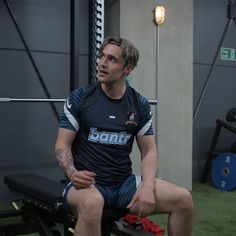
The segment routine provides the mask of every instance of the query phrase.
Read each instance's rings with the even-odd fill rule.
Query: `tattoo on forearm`
[[[67,176],[69,178],[70,178],[75,170],[76,170],[74,164],[72,155],[70,150],[64,149],[58,149],[55,151],[56,157],[56,158],[58,161],[60,166],[63,170]]]

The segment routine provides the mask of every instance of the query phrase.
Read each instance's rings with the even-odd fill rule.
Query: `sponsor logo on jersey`
[[[103,131],[99,132],[96,128],[91,127],[90,130],[89,137],[88,135],[88,140],[94,142],[98,142],[107,144],[126,145],[131,136],[131,134],[127,134],[126,132],[119,132],[121,133],[115,132],[111,132]]]
[[[136,113],[134,112],[127,112],[127,120],[125,124],[128,125],[133,125],[137,126],[136,115]]]

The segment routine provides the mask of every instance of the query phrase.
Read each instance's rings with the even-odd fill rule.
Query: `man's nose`
[[[107,66],[107,61],[106,57],[102,57],[101,59],[100,57],[99,64],[102,66]]]

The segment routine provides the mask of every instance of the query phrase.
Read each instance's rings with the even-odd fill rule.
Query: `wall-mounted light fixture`
[[[155,22],[158,26],[159,25],[163,24],[165,20],[166,10],[164,6],[156,6],[155,9]]]
[[[158,88],[159,70],[159,34],[159,26],[165,22],[166,14],[166,8],[163,6],[156,6],[154,10],[154,22],[156,26],[156,100],[158,103]],[[155,117],[155,132],[157,135],[158,131],[158,120],[157,115]],[[157,105],[156,107],[156,114],[157,114]],[[156,142],[157,143],[158,143],[157,139]]]

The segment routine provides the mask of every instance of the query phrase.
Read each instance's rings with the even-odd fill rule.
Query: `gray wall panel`
[[[227,21],[227,10],[226,6],[227,1],[217,0],[194,0],[194,45],[195,49],[199,49],[194,51],[194,62],[208,63],[212,63],[213,58],[215,54],[217,47],[224,29],[225,25]]]
[[[55,159],[54,154],[54,145],[57,133],[58,126],[57,121],[51,108],[48,103],[0,103],[0,146],[1,150],[0,165],[0,202],[6,202],[10,200],[10,194],[3,182],[4,175],[25,172],[33,172],[42,174],[51,178],[58,179],[65,178]],[[70,1],[64,0],[47,1],[43,0],[14,0],[9,1],[26,41],[29,47],[32,51],[32,55],[52,98],[65,98],[69,95],[70,77]],[[18,51],[17,49],[24,49],[17,32],[2,1],[0,3],[0,97],[21,98],[46,98],[45,94],[34,69],[25,50]],[[78,16],[80,20],[80,24],[86,28],[88,25],[88,12],[84,12],[83,16]],[[88,36],[84,34],[79,40],[83,39],[81,49],[88,53],[88,44],[87,40]],[[86,77],[87,69],[86,64],[88,60],[82,60],[78,66],[85,68],[80,76]],[[61,112],[63,104],[56,104],[58,112]],[[85,7],[82,11],[86,11]],[[83,31],[83,27],[79,30]]]
[[[8,1],[14,13],[16,19],[24,37],[28,44],[30,49],[35,50],[58,51],[62,51],[69,52],[69,41],[68,41],[70,25],[69,18],[70,14],[69,1],[65,0],[47,1],[33,0],[35,1],[27,0],[15,0],[11,1]]]
[[[88,67],[89,45],[89,1],[87,0],[81,0],[79,1],[75,1],[74,18],[75,16],[74,29],[75,27],[74,48],[74,87],[76,88],[84,85],[88,83]]]
[[[218,55],[216,63],[209,78],[209,83],[198,112],[194,121],[193,126],[194,133],[193,134],[194,139],[193,148],[193,176],[194,180],[199,180],[201,177],[215,128],[216,125],[215,120],[218,118],[225,120],[226,113],[231,108],[236,106],[236,96],[235,92],[236,84],[235,76],[236,70],[236,66],[235,62],[226,61],[222,61]],[[228,20],[227,15],[227,7],[228,1],[216,0],[195,0],[194,3],[194,90],[193,109],[196,109],[197,102],[202,91],[209,72],[220,41]],[[232,142],[236,140],[235,134],[233,134],[223,129],[217,146],[218,151],[229,151]],[[235,24],[233,21],[230,26],[223,42],[222,47],[236,48],[236,29]]]
[[[120,1],[118,0],[105,0],[105,33],[104,31],[105,37],[114,36],[119,36],[120,32]]]
[[[26,53],[27,52],[11,51],[2,50],[0,53],[0,60],[3,62],[0,64],[1,78],[0,97],[28,98],[46,98],[44,91],[40,84],[39,79]],[[43,79],[45,84],[47,87],[51,96],[55,98],[64,98],[68,95],[69,91],[69,56],[61,54],[39,53],[32,53],[33,57]]]
[[[88,62],[89,64],[88,59],[89,61],[88,56],[84,55],[81,55],[79,58],[80,63],[79,68],[79,74],[80,82],[79,86],[83,86],[87,84],[88,82],[87,83],[88,79],[87,79],[88,77],[88,70],[89,72],[88,64]]]
[[[0,1],[0,27],[1,31],[0,44],[0,48],[4,47],[9,48],[13,47],[18,48],[23,48],[23,44],[21,43],[20,38],[15,29],[15,27],[12,21],[4,3],[2,2],[4,1]]]
[[[154,0],[122,0],[120,3],[120,35],[129,39],[136,45],[140,53],[140,59],[137,68],[131,73],[130,77],[133,87],[149,98],[155,98],[157,93],[158,104],[157,107],[157,116],[158,121],[157,128],[157,137],[159,162],[158,163],[158,176],[162,178],[192,190],[192,52],[193,32],[192,21],[193,17],[192,0],[172,1],[174,0],[161,1],[167,10],[167,15],[166,22],[160,26],[160,38],[157,37],[157,29],[153,21],[153,11],[158,2]],[[140,173],[139,153],[137,147],[131,156],[134,158],[134,169],[135,173]],[[159,57],[157,57],[157,39],[160,44],[158,50]],[[156,72],[157,61],[159,63],[158,72]],[[152,110],[156,112],[155,105]]]
[[[87,55],[88,57],[89,43],[89,20],[88,22],[89,16],[88,8],[89,6],[89,1],[87,0],[81,0],[79,6],[76,7],[79,8],[77,12],[78,12],[79,16],[76,16],[78,21],[77,22],[79,41],[79,53],[83,55]],[[83,20],[86,19],[87,19],[87,21]]]

